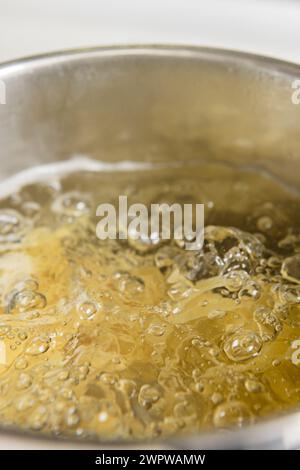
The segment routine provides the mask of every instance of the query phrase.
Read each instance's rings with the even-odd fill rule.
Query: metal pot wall
[[[300,67],[271,59],[228,51],[189,47],[158,47],[143,46],[100,48],[65,52],[21,60],[0,66],[0,79],[6,90],[6,104],[0,104],[0,180],[35,165],[68,159],[76,154],[86,155],[94,159],[110,162],[126,160],[158,162],[200,160],[217,160],[254,166],[266,169],[287,182],[300,188],[300,104],[293,103],[294,81],[300,78]],[[286,416],[271,418],[266,422],[224,436],[217,433],[187,437],[167,444],[161,442],[154,447],[203,448],[296,447],[300,445],[300,413],[292,412]],[[0,440],[4,445],[21,446],[25,448],[69,447],[74,444],[36,439],[32,436],[9,433],[3,429]]]

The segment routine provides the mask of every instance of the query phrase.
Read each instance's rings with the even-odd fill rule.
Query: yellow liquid
[[[264,416],[285,411],[300,404],[300,199],[298,194],[267,175],[218,165],[202,165],[198,167],[142,169],[116,172],[80,171],[27,185],[0,200],[0,424],[58,435],[124,440],[150,439],[206,429],[246,425]],[[188,251],[174,240],[153,244],[141,240],[101,241],[96,238],[96,206],[103,202],[117,204],[119,194],[128,195],[129,203],[205,203],[205,243],[202,252]]]

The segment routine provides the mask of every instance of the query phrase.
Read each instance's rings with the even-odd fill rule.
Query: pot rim
[[[57,443],[58,447],[74,445],[78,448],[125,448],[142,448],[149,447],[153,449],[157,444],[158,448],[184,449],[210,449],[231,448],[235,449],[256,448],[269,448],[273,446],[283,448],[296,448],[300,443],[300,412],[294,409],[283,414],[260,419],[258,422],[224,434],[214,431],[205,431],[194,434],[189,433],[164,440],[159,439],[130,441],[123,440],[113,441],[107,441],[99,439],[88,439],[82,440],[78,438],[55,436],[47,434],[37,434],[29,430],[23,430],[19,428],[0,425],[0,437],[21,438],[24,446],[24,440],[40,442],[39,448],[43,448],[43,443],[51,442],[52,446]],[[235,63],[238,68],[248,65],[261,71],[268,71],[276,75],[298,76],[300,80],[300,64],[294,63],[271,57],[238,50],[206,47],[184,44],[132,44],[126,45],[120,45],[83,47],[43,53],[0,63],[0,78],[6,75],[21,74],[34,67],[50,66],[56,63],[83,59],[89,57],[98,57],[108,56],[123,57],[135,55],[141,57],[154,56],[167,57],[208,59],[213,62],[228,61]],[[295,434],[299,436],[298,439],[293,438]]]

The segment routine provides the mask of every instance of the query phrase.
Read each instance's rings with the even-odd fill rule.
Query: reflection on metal
[[[2,80],[0,80],[0,104],[2,105],[6,104],[6,85],[4,81]]]

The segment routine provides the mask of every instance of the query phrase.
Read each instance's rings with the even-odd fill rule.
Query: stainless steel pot
[[[127,160],[159,162],[163,161],[216,160],[262,167],[289,183],[300,187],[300,106],[292,102],[294,80],[300,79],[300,66],[261,57],[233,52],[191,47],[141,47],[100,48],[65,52],[17,61],[0,66],[0,79],[6,90],[6,104],[0,104],[0,179],[37,164],[67,159],[76,154],[83,154],[95,159],[112,162]],[[181,438],[170,443],[157,443],[151,447],[206,448],[238,448],[277,447],[294,448],[300,445],[300,413],[293,412],[283,417],[276,417],[243,430],[233,432],[225,435],[216,433]],[[29,435],[21,435],[3,430],[0,436],[0,445],[27,448],[54,448],[75,446],[62,441],[41,440]]]

